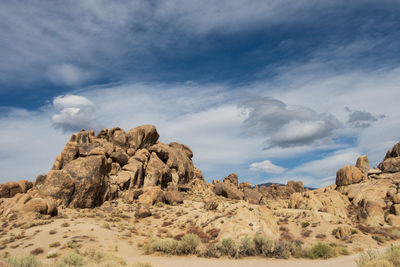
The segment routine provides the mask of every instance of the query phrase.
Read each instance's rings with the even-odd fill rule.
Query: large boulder
[[[106,188],[105,178],[107,171],[107,166],[105,156],[91,156],[89,157],[82,157],[68,163],[63,169],[74,179],[75,189],[72,201],[71,200],[70,206],[76,208],[92,208],[102,204],[104,195]]]
[[[51,170],[48,174],[43,184],[40,188],[40,192],[45,196],[51,197],[57,200],[59,205],[68,206],[71,201],[72,196],[75,190],[75,184],[74,180],[69,173],[65,170]]]
[[[22,189],[20,186],[17,182],[7,182],[5,183],[0,185],[0,198],[9,198],[13,197],[18,193],[22,193]]]
[[[171,176],[171,172],[167,165],[161,160],[160,159],[155,152],[152,152],[150,158],[150,159],[146,168],[145,173],[143,184],[143,186],[151,186],[160,185],[165,188],[172,179]]]
[[[364,174],[368,174],[369,169],[370,169],[368,157],[365,155],[363,155],[358,158],[356,162],[356,167],[360,169]]]
[[[257,188],[253,188],[255,189],[245,187],[243,191],[244,195],[244,200],[245,200],[252,204],[259,204],[263,195],[259,192]]]
[[[226,198],[234,199],[238,200],[242,200],[244,196],[243,192],[238,189],[234,184],[230,183],[222,183],[220,182],[215,184],[213,190],[216,195],[220,195]]]
[[[147,187],[142,194],[138,196],[138,202],[143,205],[148,206],[150,206],[160,202],[164,202],[165,200],[164,192],[158,187]]]
[[[168,145],[160,142],[150,147],[149,151],[156,154],[160,160],[166,164],[171,171],[171,175],[176,173],[171,181],[175,184],[185,184],[189,182],[195,178],[194,166],[191,158],[193,155],[192,151],[186,146],[175,142]]]
[[[358,168],[354,166],[344,166],[337,171],[336,178],[336,184],[337,186],[341,186],[348,185],[360,182],[366,178],[366,175]]]
[[[159,134],[158,134],[155,126],[151,125],[144,125],[137,127],[126,132],[127,143],[128,143],[130,148],[135,149],[147,148],[155,144],[159,138]]]
[[[179,204],[183,203],[183,194],[181,192],[177,191],[168,191],[164,193],[166,203],[171,205],[175,204]]]
[[[392,158],[388,158],[386,159],[378,165],[378,168],[383,171],[381,172],[391,173],[400,172],[400,157],[394,157]]]
[[[372,201],[366,201],[364,204],[362,209],[358,217],[361,223],[375,227],[378,227],[384,224],[384,213],[382,208],[380,204],[376,202]]]
[[[225,177],[223,181],[225,182],[229,182],[235,185],[236,186],[238,186],[238,175],[234,173],[233,173],[229,174],[229,175]]]

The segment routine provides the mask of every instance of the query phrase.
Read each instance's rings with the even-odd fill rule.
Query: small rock
[[[205,202],[204,207],[204,209],[209,210],[216,210],[218,208],[219,204],[218,200],[214,198],[215,199],[208,200],[210,201]]]
[[[136,210],[135,215],[136,218],[145,218],[151,216],[152,214],[150,210],[150,209],[143,205],[139,205]]]

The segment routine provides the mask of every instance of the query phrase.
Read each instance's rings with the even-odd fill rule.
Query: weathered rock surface
[[[349,165],[341,168],[337,171],[336,178],[336,185],[339,186],[349,185],[360,182],[364,179],[366,179],[366,177],[364,173],[358,168],[354,166],[349,166]]]
[[[382,208],[380,204],[376,202],[372,201],[366,201],[363,206],[363,208],[360,213],[359,216],[359,221],[363,223],[374,227],[378,227],[384,223],[384,213]]]
[[[30,189],[33,187],[33,183],[25,180],[22,180],[18,182],[7,182],[3,184],[0,184],[0,198],[11,198],[15,196],[16,194],[21,193],[25,193]]]
[[[165,201],[167,204],[171,204],[171,205],[175,204],[179,204],[183,203],[183,196],[181,192],[177,191],[168,191],[164,193]]]
[[[216,195],[219,195],[224,197],[227,198],[239,200],[243,199],[244,195],[242,191],[241,191],[233,184],[229,182],[220,182],[215,184],[213,190]]]
[[[145,218],[151,216],[152,214],[149,208],[145,206],[141,205],[140,204],[137,208],[135,213],[135,217],[140,218]]]
[[[356,167],[360,169],[364,174],[368,174],[369,169],[370,169],[368,157],[365,155],[363,155],[358,158],[356,162]]]
[[[238,186],[238,175],[234,173],[232,173],[230,174],[222,180],[225,182],[229,182],[236,186]]]

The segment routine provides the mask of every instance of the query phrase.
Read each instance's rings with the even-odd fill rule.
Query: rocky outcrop
[[[366,175],[358,168],[354,166],[350,166],[348,165],[341,168],[337,171],[336,178],[336,185],[339,186],[351,185],[352,184],[361,182],[364,179],[366,179]]]
[[[374,227],[378,227],[384,223],[384,213],[382,208],[380,204],[376,202],[372,201],[366,201],[363,206],[362,210],[360,211],[359,218],[360,222]]]
[[[219,195],[224,197],[227,198],[239,200],[243,199],[244,194],[243,193],[243,192],[238,189],[234,184],[228,181],[229,182],[219,182],[215,184],[213,190],[216,195]]]
[[[400,172],[400,142],[396,144],[395,144],[392,149],[387,152],[383,162],[381,162],[378,166],[378,168],[383,171],[381,172],[391,173]]]
[[[283,186],[278,184],[273,184],[270,186],[260,186],[259,189],[260,193],[262,193],[264,199],[289,199],[290,196],[294,193],[301,193],[305,191],[303,184],[301,181],[288,181],[287,185]]]
[[[22,198],[23,204],[15,200],[10,201],[10,205],[24,212],[34,212],[44,214],[55,214],[58,206],[74,208],[92,208],[100,205],[104,202],[121,196],[128,202],[132,203],[136,199],[144,206],[149,206],[159,202],[165,202],[171,204],[178,204],[183,202],[183,194],[178,189],[190,190],[192,185],[206,185],[200,170],[196,169],[192,161],[193,153],[189,147],[175,142],[167,144],[158,141],[159,136],[155,127],[151,125],[143,125],[127,131],[117,127],[101,130],[96,136],[93,130],[88,131],[83,130],[72,135],[61,153],[56,159],[50,172],[46,175],[39,175],[36,180],[35,185],[28,181],[10,182],[0,185],[0,198],[11,198],[19,194],[27,194]],[[162,191],[170,187],[176,189],[166,192]],[[33,187],[32,192],[26,193]]]
[[[18,182],[7,182],[3,184],[0,184],[0,198],[11,198],[15,196],[16,194],[21,193],[25,193],[30,189],[33,187],[33,183],[25,180],[22,180]]]
[[[356,167],[360,169],[365,175],[369,173],[368,172],[370,168],[369,164],[369,160],[367,156],[365,155],[363,155],[358,158],[356,162]]]
[[[238,186],[238,175],[234,173],[232,173],[230,174],[223,179],[224,182],[229,182],[236,186]]]

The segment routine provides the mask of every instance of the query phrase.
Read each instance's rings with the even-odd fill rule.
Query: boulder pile
[[[106,201],[121,197],[127,200],[139,199],[140,203],[151,205],[160,201],[172,204],[182,203],[183,199],[180,190],[189,190],[192,183],[205,184],[201,171],[196,168],[192,161],[193,154],[190,148],[185,145],[174,142],[167,144],[158,141],[159,135],[154,125],[143,125],[127,131],[115,126],[111,129],[103,129],[96,136],[94,131],[82,130],[72,135],[61,153],[56,159],[50,172],[46,175],[39,175],[34,184],[28,181],[10,182],[0,185],[0,198],[13,198],[6,205],[13,210],[31,211],[46,214],[55,214],[58,207],[81,208],[92,208],[100,205]]]

